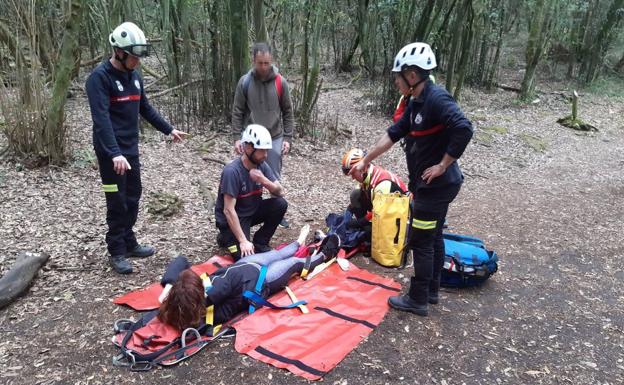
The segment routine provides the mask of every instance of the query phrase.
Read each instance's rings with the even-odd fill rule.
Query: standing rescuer
[[[437,304],[441,270],[444,259],[444,244],[442,236],[442,229],[449,205],[457,195],[463,181],[463,176],[456,160],[461,157],[473,134],[472,126],[455,101],[446,90],[433,84],[429,77],[430,71],[436,67],[435,55],[427,43],[411,43],[402,48],[396,56],[392,70],[395,75],[395,83],[399,89],[407,85],[411,99],[401,118],[391,126],[362,160],[351,168],[350,174],[366,170],[371,162],[390,148],[401,138],[405,138],[407,167],[409,174],[409,190],[413,195],[412,220],[409,245],[413,252],[415,274],[412,278],[408,294],[389,298],[389,305],[397,310],[407,311],[423,316],[428,315],[428,304]]]
[[[132,230],[137,218],[142,190],[138,147],[139,133],[139,114],[163,134],[172,136],[175,141],[181,141],[186,134],[173,128],[149,103],[145,94],[142,79],[136,69],[139,65],[140,59],[148,55],[149,48],[143,31],[131,22],[125,22],[114,29],[108,38],[113,50],[113,55],[95,68],[86,81],[86,87],[93,123],[93,142],[106,199],[108,231],[106,235],[107,248],[110,254],[109,261],[116,272],[122,274],[132,273],[132,267],[125,257],[147,257],[153,255],[155,251],[152,247],[139,245]]]

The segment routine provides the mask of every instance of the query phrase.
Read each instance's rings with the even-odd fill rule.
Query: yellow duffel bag
[[[374,193],[373,206],[372,230],[371,241],[371,255],[374,260],[383,266],[392,267],[397,267],[402,264],[407,238],[408,227],[410,214],[410,196],[397,192],[386,194],[378,192]]]

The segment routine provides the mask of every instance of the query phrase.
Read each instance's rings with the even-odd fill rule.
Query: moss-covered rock
[[[149,201],[147,205],[148,209],[148,213],[157,216],[169,217],[177,213],[182,210],[183,206],[183,202],[177,195],[173,193],[163,192],[155,192],[150,195]]]
[[[541,152],[545,152],[548,146],[547,145],[546,141],[542,138],[540,137],[527,134],[521,134],[519,138],[522,141],[530,147],[536,151]]]
[[[586,123],[579,119],[573,119],[572,114],[563,118],[558,119],[556,122],[566,127],[581,131],[598,131],[598,129],[594,126]]]

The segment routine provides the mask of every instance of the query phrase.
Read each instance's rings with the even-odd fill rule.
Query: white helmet
[[[143,57],[148,56],[149,50],[149,45],[142,30],[132,22],[125,22],[114,29],[114,30],[109,36],[109,41],[112,47],[117,47],[132,55],[139,57]]]
[[[431,70],[437,66],[435,56],[430,46],[425,43],[418,42],[416,43],[411,43],[403,47],[396,56],[394,62],[394,67],[392,68],[392,72],[400,72],[410,66],[415,66],[425,70]]]
[[[251,124],[243,131],[242,138],[242,143],[249,143],[253,145],[255,149],[272,149],[272,139],[271,135],[267,129],[263,126],[258,124]]]

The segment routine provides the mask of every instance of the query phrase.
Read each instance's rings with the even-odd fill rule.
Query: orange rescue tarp
[[[309,281],[297,280],[289,286],[298,299],[308,301],[309,314],[303,314],[298,308],[278,311],[262,308],[232,325],[237,330],[235,346],[237,351],[280,368],[284,368],[307,379],[318,380],[332,369],[365,338],[369,335],[382,320],[389,309],[387,303],[388,297],[395,295],[400,291],[400,285],[391,279],[382,277],[351,265],[348,271],[342,270],[334,263],[328,269]],[[270,301],[277,305],[287,305],[292,301],[284,291],[271,296]]]

